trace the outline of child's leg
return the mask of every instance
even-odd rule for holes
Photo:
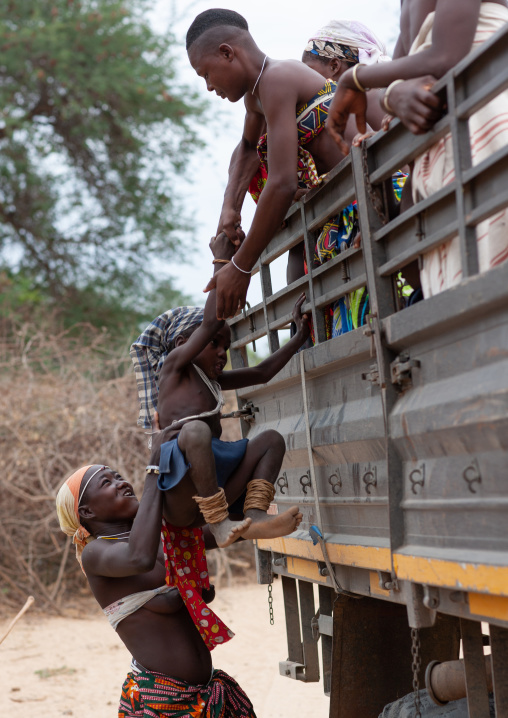
[[[219,547],[227,546],[241,536],[252,522],[247,518],[242,521],[233,521],[228,518],[226,498],[221,501],[221,491],[217,484],[214,459],[211,447],[212,434],[207,424],[199,420],[190,422],[183,426],[178,438],[178,445],[190,467],[181,481],[173,488],[164,493],[163,513],[166,520],[177,527],[189,526],[195,522],[199,512],[198,503],[206,515],[210,508],[212,519],[204,514],[205,522],[210,524],[210,528]]]
[[[247,501],[249,498],[249,481],[254,480],[262,480],[273,486],[278,477],[285,451],[285,445],[284,440],[278,432],[270,430],[261,434],[249,442],[244,458],[225,485],[225,492],[229,504],[233,503],[243,492],[247,486]],[[245,517],[252,519],[252,525],[242,534],[243,538],[272,538],[286,535],[293,532],[301,522],[302,516],[297,506],[292,507],[283,513],[275,516],[269,516],[266,512],[266,506],[258,508],[248,508],[245,512]]]

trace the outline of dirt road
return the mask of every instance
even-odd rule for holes
[[[65,716],[104,718],[115,718],[120,689],[131,661],[128,653],[95,604],[91,601],[86,604],[87,618],[42,618],[27,614],[0,647],[0,663],[2,675],[2,689],[0,693],[0,715],[16,718],[58,718]],[[227,644],[216,649],[213,654],[214,663],[235,677],[254,703],[258,718],[327,718],[328,700],[323,694],[321,684],[303,684],[278,675],[278,662],[287,658],[284,618],[280,581],[274,585],[275,626],[269,626],[266,587],[253,584],[221,588],[213,605],[215,611],[237,635]]]

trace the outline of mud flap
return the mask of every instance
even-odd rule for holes
[[[370,598],[355,600],[339,595],[334,604],[333,616],[332,667],[330,701],[330,718],[378,718],[386,705],[410,693],[412,689],[411,652],[411,635],[405,606]],[[424,687],[424,674],[427,664],[432,660],[444,661],[457,659],[459,655],[460,632],[458,618],[438,614],[434,627],[420,629],[422,667],[419,686]]]

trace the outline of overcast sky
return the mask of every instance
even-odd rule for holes
[[[206,127],[206,116],[202,135],[208,147],[197,152],[190,168],[191,183],[185,187],[186,202],[193,219],[193,226],[189,228],[189,264],[169,263],[169,270],[178,288],[194,297],[201,304],[205,297],[200,292],[212,274],[211,256],[208,247],[209,238],[215,233],[221,208],[231,153],[241,137],[244,113],[243,101],[233,104],[207,92],[204,81],[196,76],[188,62],[184,44],[186,31],[196,14],[212,7],[226,7],[242,14],[248,21],[250,30],[259,47],[271,57],[279,59],[299,59],[310,36],[331,19],[352,19],[361,21],[371,28],[386,44],[391,54],[398,32],[399,0],[356,0],[347,4],[325,0],[318,2],[298,0],[238,0],[224,5],[202,0],[195,2],[157,0],[153,17],[154,26],[159,32],[170,26],[171,8],[176,7],[179,14],[188,13],[186,17],[171,28],[182,45],[181,62],[182,78],[210,100],[210,111],[220,122],[215,121],[213,131]],[[275,291],[285,284],[285,258],[281,257],[271,273]],[[244,230],[250,225],[255,205],[247,194],[242,215]],[[252,305],[262,298],[256,277],[252,282],[248,297]]]

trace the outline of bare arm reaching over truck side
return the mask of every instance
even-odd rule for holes
[[[267,182],[259,200],[251,227],[243,243],[234,258],[237,266],[229,265],[210,281],[205,292],[217,287],[217,317],[222,318],[234,316],[239,306],[244,307],[247,290],[250,282],[250,272],[261,254],[281,224],[294,197],[298,186],[297,173],[298,137],[294,111],[298,101],[298,89],[294,80],[284,67],[278,66],[271,74],[266,76],[264,87],[260,90],[267,127],[267,132],[270,139],[268,146],[268,165],[270,169]]]
[[[241,226],[241,212],[245,196],[248,190],[249,186],[259,167],[259,160],[257,152],[257,145],[260,137],[265,131],[265,120],[262,114],[248,107],[246,101],[246,112],[243,135],[239,143],[233,152],[230,163],[228,183],[225,191],[223,204],[217,230],[217,235],[224,231],[231,242],[238,246],[245,236]]]

